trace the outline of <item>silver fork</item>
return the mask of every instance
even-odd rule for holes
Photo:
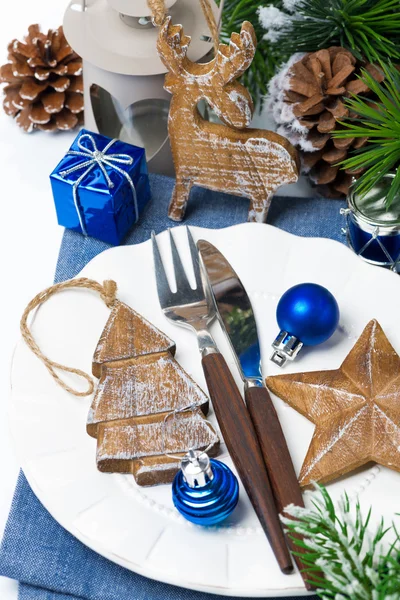
[[[202,365],[214,410],[227,447],[251,502],[272,547],[281,570],[285,573],[291,572],[293,567],[279,519],[262,453],[252,421],[231,373],[212,336],[208,329],[216,314],[205,278],[201,274],[200,256],[189,229],[186,227],[196,285],[196,289],[191,287],[187,277],[171,231],[169,229],[170,243],[177,290],[174,294],[170,288],[154,232],[152,234],[153,252],[158,294],[161,307],[166,318],[178,325],[192,330],[196,333],[202,358]]]
[[[152,232],[153,253],[157,286],[158,294],[161,307],[166,318],[178,325],[196,331],[199,348],[202,356],[219,351],[208,329],[216,315],[215,309],[210,297],[205,291],[205,284],[202,278],[201,273],[199,253],[195,244],[189,228],[186,228],[196,285],[196,289],[191,287],[187,277],[171,231],[169,230],[170,243],[177,291],[173,293],[169,285],[158,246],[154,232]]]

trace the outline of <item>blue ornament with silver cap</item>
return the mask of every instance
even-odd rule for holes
[[[172,493],[173,502],[178,511],[189,521],[198,525],[209,526],[215,525],[226,519],[232,512],[238,503],[239,493],[238,480],[230,469],[223,463],[214,459],[210,459],[205,452],[190,450],[181,461],[181,468],[173,480]]]
[[[313,346],[321,344],[330,338],[337,328],[340,314],[338,304],[332,293],[323,286],[313,283],[302,283],[292,287],[283,294],[278,304],[276,314],[280,331],[272,346],[274,351],[271,357],[272,361],[279,366],[284,366],[288,360],[294,360],[299,353],[303,346]]]

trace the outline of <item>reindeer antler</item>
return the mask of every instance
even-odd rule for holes
[[[184,34],[182,25],[171,25],[171,17],[168,17],[160,29],[157,44],[157,48],[161,59],[165,66],[173,73],[178,74],[182,68],[182,64],[186,56],[191,37]]]
[[[250,22],[245,21],[242,26],[240,34],[236,33],[232,33],[229,46],[224,44],[219,44],[219,51],[216,60],[216,66],[226,84],[227,83],[241,76],[248,68],[253,60],[257,45],[257,41],[254,29]]]

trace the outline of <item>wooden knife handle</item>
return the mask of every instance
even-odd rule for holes
[[[247,387],[245,394],[246,404],[252,420],[260,445],[279,512],[283,513],[286,506],[292,503],[298,506],[304,507],[302,494],[283,432],[274,406],[269,393],[266,387]],[[293,540],[288,539],[288,543],[291,549],[297,552],[302,552],[301,548],[295,545]],[[305,566],[299,557],[294,557],[300,570],[304,570]],[[312,575],[304,572],[303,579],[312,579]],[[308,589],[314,589],[312,585],[305,583]]]
[[[271,484],[280,513],[287,505],[292,503],[299,506],[304,506],[302,494],[283,432],[274,406],[267,388],[263,387],[248,387],[245,392],[246,404],[259,440],[264,460],[267,467]]]
[[[202,364],[210,395],[219,425],[229,452],[255,511],[270,543],[282,572],[289,573],[294,569],[279,518],[262,453],[252,421],[230,371],[221,353],[211,353],[203,357]]]

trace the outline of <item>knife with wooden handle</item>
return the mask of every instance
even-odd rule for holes
[[[195,332],[202,358],[202,364],[214,410],[230,454],[254,509],[267,536],[282,572],[287,573],[293,571],[293,565],[280,520],[258,438],[249,414],[229,368],[215,343],[209,330],[209,326],[216,316],[212,293],[201,272],[200,257],[189,229],[187,229],[189,247],[197,287],[192,288],[189,283],[178,251],[173,236],[170,231],[170,244],[177,291],[172,293],[166,274],[155,234],[152,234],[153,251],[157,290],[161,308],[166,318],[172,322]]]
[[[279,518],[262,453],[254,426],[235,382],[223,356],[218,351],[203,356],[202,364],[214,410],[224,439],[230,455],[262,526],[268,538],[282,572],[287,574],[293,572],[293,566]]]
[[[285,507],[292,503],[299,506],[304,506],[303,498],[284,435],[275,409],[267,389],[264,384],[261,369],[261,355],[256,322],[250,300],[237,274],[220,251],[207,241],[199,240],[197,244],[208,281],[213,294],[219,320],[231,344],[245,387],[245,400],[248,413],[257,436],[269,477],[278,510],[283,513]],[[288,545],[297,552],[301,552],[301,548],[295,545],[292,540],[288,539]],[[305,570],[304,565],[299,557],[294,557],[300,570]],[[303,580],[311,579],[311,575],[303,572]],[[306,588],[310,590],[314,587],[305,581]]]

